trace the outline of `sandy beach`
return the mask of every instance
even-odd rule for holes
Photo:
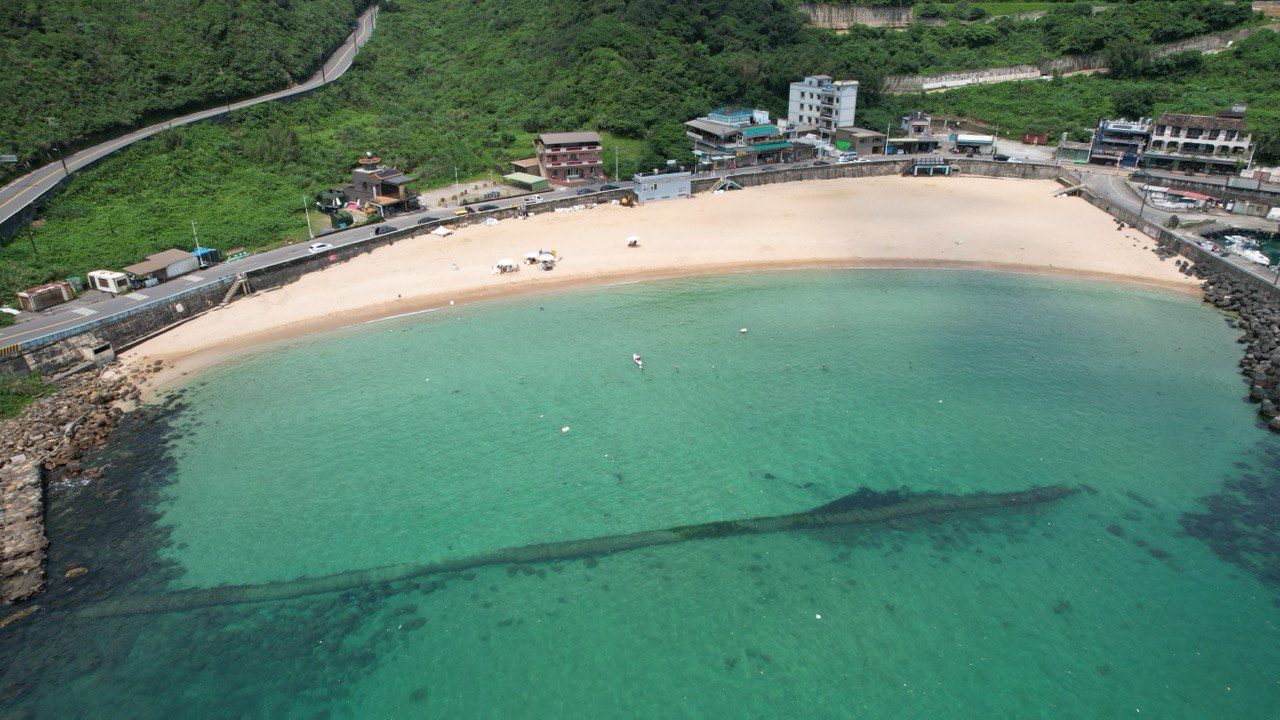
[[[960,267],[1079,276],[1197,291],[1199,284],[1150,252],[1152,241],[1131,228],[1118,232],[1113,218],[1078,198],[1053,196],[1062,187],[1055,182],[968,178],[910,178],[894,177],[787,183],[650,204],[636,209],[606,204],[578,212],[545,213],[492,226],[470,225],[445,238],[428,235],[400,242],[309,275],[288,286],[241,299],[149,341],[122,355],[127,371],[162,360],[165,368],[145,382],[150,395],[184,381],[197,371],[233,359],[245,349],[283,339],[449,304],[591,284],[758,269],[822,267]],[[564,260],[550,273],[525,264],[519,273],[495,276],[490,270],[499,257],[518,260],[538,249],[554,249]],[[627,247],[626,237],[639,236],[639,248]]]

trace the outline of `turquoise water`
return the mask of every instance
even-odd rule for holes
[[[465,574],[288,601],[117,619],[33,625],[98,661],[58,663],[15,697],[47,717],[483,717],[1260,718],[1280,707],[1280,593],[1242,565],[1226,563],[1179,523],[1235,478],[1275,478],[1275,439],[1256,424],[1236,367],[1240,349],[1222,316],[1186,295],[1079,281],[956,271],[774,272],[629,285],[446,309],[285,343],[199,380],[156,428],[130,442],[164,451],[117,462],[109,479],[159,477],[141,509],[157,561],[111,594],[277,581],[397,563],[449,560],[500,548],[806,510],[861,488],[966,493],[1063,483],[1087,490],[1051,505],[914,523],[708,540],[536,566],[478,568]]]

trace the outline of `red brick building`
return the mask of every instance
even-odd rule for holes
[[[581,132],[547,133],[539,135],[534,141],[540,174],[553,185],[566,186],[581,186],[606,180],[603,168],[601,140],[599,133],[588,131]]]

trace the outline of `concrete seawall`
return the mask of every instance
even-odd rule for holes
[[[140,340],[216,307],[236,280],[234,263],[216,268],[228,274],[213,283],[162,301],[154,301],[61,333],[24,343],[20,352],[0,359],[0,373],[21,374],[34,371],[55,372],[94,359],[100,351],[129,347]],[[323,254],[303,255],[244,273],[252,291],[259,291],[286,285],[303,276],[409,238],[427,235],[433,226],[411,226],[350,245],[335,248]],[[909,156],[870,162],[798,167],[740,174],[700,176],[692,180],[693,193],[708,192],[727,176],[744,188],[807,180],[868,177],[906,174],[914,161]],[[1065,173],[1057,165],[997,162],[985,159],[949,158],[954,171],[967,176],[1019,179],[1057,179]],[[535,215],[556,210],[618,200],[630,191],[620,190],[538,204],[531,209]],[[459,217],[453,224],[466,225],[482,222],[491,217],[502,220],[515,218],[519,210],[512,208]],[[1163,229],[1147,224],[1144,230],[1161,242],[1187,245],[1184,255],[1204,252]],[[1087,193],[1081,193],[1092,203],[1136,227],[1138,218]],[[1227,271],[1243,272],[1229,265]]]
[[[39,464],[25,455],[17,455],[0,472],[0,598],[7,604],[29,599],[43,590],[45,576],[44,571],[45,549],[48,543],[44,533],[44,501],[42,477]]]

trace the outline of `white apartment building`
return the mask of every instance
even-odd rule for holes
[[[857,80],[835,81],[828,75],[807,76],[803,81],[790,83],[790,88],[787,120],[798,127],[814,127],[822,139],[829,141],[837,128],[854,126],[858,86]]]

